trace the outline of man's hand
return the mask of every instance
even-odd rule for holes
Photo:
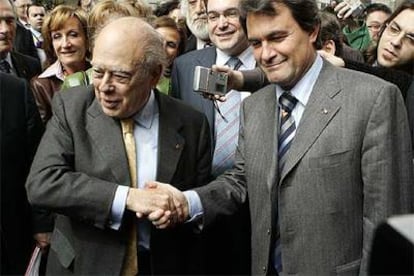
[[[221,66],[217,65],[213,65],[211,69],[215,72],[218,72],[227,74],[228,78],[227,87],[227,91],[234,90],[241,90],[243,86],[244,82],[243,74],[239,71],[235,70],[232,70],[229,66],[225,65]],[[226,101],[226,96],[214,95],[206,93],[203,93],[203,96],[211,100],[217,100],[222,102]]]
[[[138,218],[142,218],[146,215],[151,221],[153,217],[156,217],[158,224],[162,226],[168,225],[170,221],[172,216],[176,216],[176,209],[172,193],[168,190],[164,189],[142,189],[130,188],[128,193],[126,205],[127,209],[136,213]],[[152,217],[148,217],[150,215]]]
[[[147,189],[163,191],[171,193],[173,197],[174,206],[176,212],[171,215],[171,219],[165,223],[162,219],[161,221],[157,212],[152,213],[148,217],[156,227],[161,228],[165,228],[169,226],[172,226],[178,223],[181,223],[187,220],[189,216],[189,209],[187,200],[183,193],[179,190],[169,184],[153,181],[145,183]]]
[[[329,62],[334,65],[338,67],[344,67],[345,65],[345,63],[343,59],[334,55],[323,50],[318,50],[318,53]]]

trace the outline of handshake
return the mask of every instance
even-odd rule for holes
[[[189,216],[189,209],[187,200],[182,192],[169,184],[152,181],[146,183],[145,189],[130,188],[127,196],[126,209],[136,213],[137,218],[146,218],[153,223],[153,225],[160,229],[170,227],[187,220]]]

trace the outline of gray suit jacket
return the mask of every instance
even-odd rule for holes
[[[26,185],[29,201],[36,206],[42,206],[58,214],[51,242],[51,249],[48,262],[48,273],[55,275],[67,274],[84,275],[119,275],[125,252],[127,235],[123,226],[118,232],[109,228],[111,208],[117,186],[130,184],[127,160],[119,121],[105,115],[95,98],[93,88],[89,87],[79,87],[58,93],[54,96],[53,103],[54,114],[48,124],[46,132],[40,144]],[[158,181],[170,183],[179,189],[185,190],[205,184],[210,173],[211,155],[207,121],[203,115],[176,100],[155,92],[159,107],[159,138],[157,177]],[[198,238],[187,224],[168,230],[157,230],[152,227],[151,242],[152,265],[156,274],[196,274],[198,270],[191,270],[198,264]]]
[[[375,226],[390,215],[413,211],[413,183],[410,140],[406,113],[401,95],[395,86],[378,78],[345,69],[336,68],[325,62],[310,97],[288,155],[284,169],[279,176],[277,155],[278,109],[274,85],[269,85],[246,99],[242,105],[242,121],[235,167],[208,185],[197,189],[204,207],[204,222],[206,227],[221,216],[232,215],[242,202],[249,200],[252,234],[251,238],[252,254],[252,275],[267,274],[270,254],[273,250],[276,218],[279,213],[283,265],[285,273],[299,275],[357,274],[366,272],[367,259]]]

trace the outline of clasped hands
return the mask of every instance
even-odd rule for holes
[[[138,218],[146,218],[154,224],[157,228],[162,229],[181,223],[188,219],[189,213],[189,209],[187,201],[183,193],[171,185],[154,181],[146,182],[145,188],[143,189],[130,188],[128,193],[126,205],[127,209],[133,212],[135,212]]]

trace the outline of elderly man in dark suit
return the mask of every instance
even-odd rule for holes
[[[235,167],[211,183],[186,194],[191,207],[190,217],[202,215],[202,223],[205,229],[221,216],[232,215],[244,202],[249,201],[252,232],[252,275],[280,274],[285,275],[320,275],[343,274],[352,275],[367,274],[367,262],[374,228],[389,215],[413,212],[413,177],[412,156],[407,116],[401,94],[396,86],[373,76],[332,66],[317,54],[315,47],[319,26],[318,9],[315,0],[292,1],[256,0],[244,0],[242,6],[247,13],[247,32],[257,60],[271,83],[245,100],[241,108],[241,123]],[[186,198],[171,187],[160,185],[160,189],[169,189],[185,204]],[[198,197],[202,208],[193,208]]]
[[[41,69],[40,62],[34,58],[22,54],[13,50],[13,45],[16,38],[16,15],[12,3],[8,0],[0,0],[0,22],[3,24],[0,24],[0,72],[10,73],[14,75],[25,79],[29,81],[32,77],[40,73]]]
[[[43,133],[43,126],[32,95],[26,82],[11,75],[0,72],[0,168],[1,210],[1,275],[8,275],[23,274],[28,263],[31,251],[34,245],[32,234],[33,226],[31,209],[28,202],[24,185],[38,144]],[[44,232],[47,229],[36,229]]]
[[[151,189],[143,189],[146,181],[155,179],[172,183],[178,189],[187,189],[205,184],[210,172],[211,156],[208,123],[205,117],[200,113],[174,99],[159,93],[154,89],[165,65],[165,56],[162,39],[152,27],[141,19],[128,17],[113,21],[102,30],[95,41],[93,56],[93,87],[77,87],[54,96],[53,115],[38,150],[26,185],[30,202],[34,205],[49,209],[57,214],[48,262],[47,273],[53,275],[73,274],[78,275],[128,275],[136,274],[136,258],[134,254],[138,256],[138,274],[200,274],[202,267],[199,262],[203,251],[197,248],[199,238],[188,224],[169,230],[156,229],[147,219],[147,215],[154,211],[162,214],[164,222],[173,217],[171,212],[162,212],[164,208],[175,205],[168,195]],[[135,149],[131,150],[131,141],[123,140],[123,126],[132,121]],[[138,235],[137,245],[128,250]],[[137,231],[129,238],[129,234],[136,225]]]

